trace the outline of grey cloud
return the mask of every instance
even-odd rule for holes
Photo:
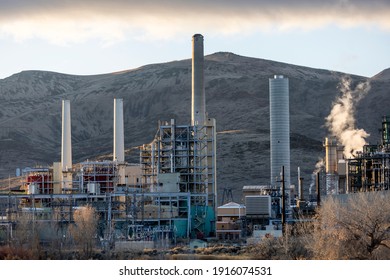
[[[325,12],[339,9],[346,12],[352,12],[371,13],[377,11],[390,10],[390,2],[387,0],[326,0],[322,1],[314,0],[276,0],[272,1],[256,0],[200,0],[194,1],[172,0],[168,1],[154,0],[145,0],[141,1],[137,0],[66,0],[62,1],[50,0],[2,0],[0,3],[0,15],[5,16],[20,16],[28,14],[40,13],[54,13],[78,10],[99,13],[136,12],[149,12],[154,13],[160,11],[161,13],[178,11],[214,13],[222,13],[226,12],[238,14],[248,12],[268,13],[272,11],[276,12],[281,11],[322,11]]]
[[[142,36],[155,38],[155,35],[169,37],[178,32],[186,32],[190,30],[205,30],[218,33],[234,34],[272,28],[281,29],[297,28],[311,29],[328,24],[347,26],[368,25],[390,30],[390,0],[378,0],[367,1],[359,0],[299,0],[295,1],[287,0],[264,1],[260,0],[199,0],[195,1],[181,0],[82,0],[0,0],[0,35],[5,34],[20,40],[33,37],[45,38],[53,42],[65,43],[69,41],[82,41],[89,38],[98,38],[108,42],[119,40],[126,37],[129,32],[133,32]]]

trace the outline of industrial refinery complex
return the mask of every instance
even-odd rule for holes
[[[178,124],[175,119],[160,121],[153,140],[139,147],[139,163],[125,162],[124,127],[124,99],[113,99],[114,114],[113,159],[108,161],[89,161],[74,163],[72,157],[71,104],[69,100],[62,100],[62,135],[61,160],[48,167],[26,168],[17,171],[24,182],[17,188],[9,189],[0,193],[0,231],[4,233],[0,242],[6,243],[13,238],[15,227],[23,216],[43,224],[51,222],[57,224],[57,230],[47,232],[41,239],[56,239],[67,238],[69,225],[74,222],[74,211],[91,205],[99,215],[99,225],[96,239],[115,248],[131,249],[136,248],[157,248],[197,239],[220,242],[255,242],[266,235],[281,236],[284,223],[298,221],[303,214],[310,218],[322,196],[382,190],[388,190],[390,186],[390,117],[382,117],[382,137],[379,145],[367,145],[352,158],[346,158],[342,147],[332,134],[324,140],[325,154],[325,170],[316,173],[316,193],[305,197],[298,170],[298,185],[292,185],[290,160],[289,78],[278,74],[269,79],[270,121],[270,181],[242,187],[243,205],[228,199],[220,206],[217,188],[217,135],[216,130],[217,120],[207,115],[204,75],[204,56],[203,35],[195,34],[192,38],[192,100],[190,124]]]

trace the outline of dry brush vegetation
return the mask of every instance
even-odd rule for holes
[[[308,260],[312,259],[325,260],[357,260],[390,259],[390,205],[389,196],[382,192],[354,194],[343,197],[328,197],[321,205],[312,221],[299,223],[287,227],[286,234],[280,238],[266,237],[256,244],[244,246],[224,245],[216,243],[206,248],[191,249],[187,246],[177,246],[173,248],[161,249],[145,249],[141,251],[124,251],[106,250],[97,245],[96,239],[98,220],[97,214],[91,206],[75,211],[74,218],[75,223],[69,226],[69,237],[65,240],[55,240],[48,244],[41,244],[38,239],[40,232],[47,230],[26,216],[21,219],[15,229],[13,240],[7,245],[0,247],[0,259],[124,259],[167,260],[190,259],[198,260],[235,259],[296,260]],[[50,227],[56,227],[53,222]]]

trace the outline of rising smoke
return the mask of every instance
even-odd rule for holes
[[[315,187],[316,181],[316,174],[321,171],[324,167],[325,166],[325,162],[323,158],[319,158],[315,166],[315,170],[313,172],[311,176],[311,181],[309,189],[309,195],[312,196],[310,195],[314,194],[313,189]]]
[[[355,122],[354,113],[356,104],[367,94],[370,89],[370,85],[368,81],[360,83],[352,90],[351,87],[351,77],[343,77],[339,85],[341,96],[333,104],[332,110],[326,119],[326,125],[332,135],[336,137],[339,143],[344,146],[344,157],[349,158],[356,156],[357,151],[361,151],[366,142],[365,138],[366,138],[370,135],[363,129],[359,129],[355,128]]]

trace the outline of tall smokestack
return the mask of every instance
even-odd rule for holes
[[[62,137],[61,160],[61,167],[63,172],[66,172],[71,171],[72,167],[72,154],[71,131],[71,124],[70,105],[70,101],[68,100],[63,100],[62,103]]]
[[[114,138],[113,157],[113,161],[124,162],[124,131],[123,110],[123,99],[114,99]]]
[[[206,117],[205,95],[204,78],[204,57],[203,36],[200,34],[194,34],[192,40],[192,106],[191,125],[203,125],[205,121]]]
[[[280,178],[280,171],[282,166],[284,166],[285,172],[284,179],[287,189],[289,189],[291,184],[290,179],[290,136],[289,113],[289,80],[281,75],[275,75],[274,78],[269,79],[270,109],[270,127],[271,169],[271,185],[275,186],[278,178]]]

